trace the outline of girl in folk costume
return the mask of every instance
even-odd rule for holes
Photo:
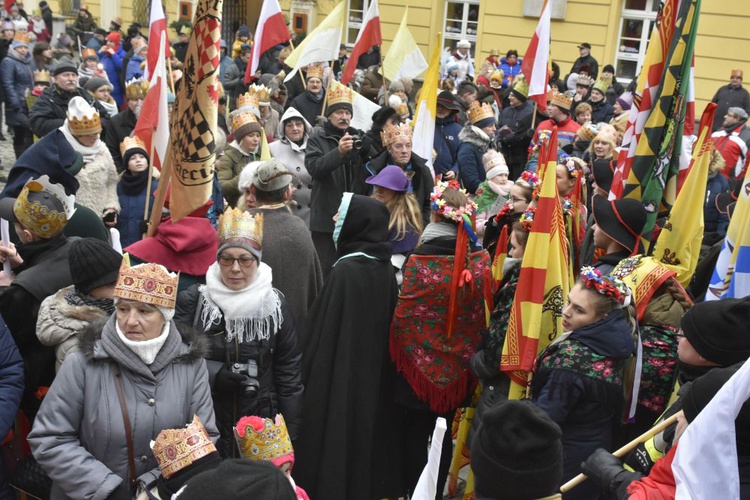
[[[574,256],[571,263],[574,269],[579,269],[580,250],[586,228],[587,210],[585,205],[587,197],[586,193],[585,164],[583,160],[575,157],[570,157],[563,152],[558,158],[558,163],[556,167],[556,179],[558,192],[562,206],[565,212],[566,228],[569,244]]]
[[[617,278],[605,277],[597,270],[585,266],[580,272],[579,280],[569,293],[567,304],[563,310],[563,326],[567,332],[543,351],[536,360],[531,388],[532,401],[543,410],[562,428],[564,457],[562,482],[566,482],[580,472],[580,463],[598,448],[611,449],[612,430],[622,413],[627,361],[635,351],[635,333],[637,326],[630,288]],[[564,500],[599,498],[600,491],[597,485],[584,483],[564,494]]]
[[[234,433],[242,458],[249,460],[270,462],[281,470],[288,479],[295,491],[298,500],[309,500],[307,493],[295,483],[291,475],[295,460],[294,449],[282,414],[277,414],[274,419],[260,417],[255,415],[242,417],[234,428]]]
[[[478,246],[472,222],[477,207],[455,181],[437,183],[433,191],[431,222],[422,234],[421,244],[409,258],[404,267],[404,282],[391,326],[390,347],[391,356],[402,376],[396,391],[396,401],[404,407],[405,463],[406,485],[412,492],[426,461],[425,449],[437,416],[444,416],[450,421],[457,408],[461,407],[474,390],[476,382],[469,370],[468,361],[481,342],[482,333],[486,327],[485,303],[490,303],[492,290],[489,254]],[[442,493],[452,454],[452,440],[445,439],[438,478],[438,490]]]
[[[207,357],[218,427],[221,435],[216,446],[223,457],[237,457],[237,450],[234,442],[233,427],[242,415],[254,414],[270,418],[281,412],[287,420],[292,438],[296,438],[301,414],[301,401],[303,389],[301,382],[301,359],[294,318],[284,297],[272,287],[272,269],[261,261],[262,252],[263,214],[254,216],[231,208],[221,216],[219,222],[219,246],[215,262],[208,269],[205,285],[194,285],[179,294],[176,317],[179,321],[189,324],[203,331],[210,341],[210,352]]]
[[[126,169],[121,176],[116,188],[121,208],[118,219],[117,228],[120,233],[120,239],[123,249],[141,239],[146,230],[146,222],[150,217],[150,212],[153,206],[153,194],[158,187],[159,171],[150,167],[150,161],[146,146],[139,137],[125,137],[120,147],[121,155]],[[144,215],[146,198],[149,197],[149,213]],[[148,180],[151,175],[152,180],[149,191]]]
[[[478,186],[474,200],[477,205],[477,234],[481,235],[485,234],[485,226],[490,218],[494,216],[503,206],[507,205],[514,182],[508,179],[509,171],[504,157],[499,151],[489,150],[483,156],[483,163],[487,178]]]

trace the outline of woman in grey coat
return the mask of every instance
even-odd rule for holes
[[[154,483],[160,474],[149,443],[164,429],[184,427],[197,414],[215,442],[218,437],[202,344],[181,334],[172,321],[177,289],[177,276],[156,264],[146,264],[130,267],[124,263],[115,288],[115,315],[82,335],[78,351],[68,356],[42,404],[29,437],[33,455],[53,481],[51,498],[132,499],[138,491]],[[131,443],[126,437],[126,427],[130,429]]]

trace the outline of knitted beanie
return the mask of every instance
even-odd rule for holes
[[[101,286],[116,283],[122,259],[121,255],[108,244],[100,240],[92,238],[82,238],[74,241],[71,245],[68,257],[71,275],[76,289],[87,295],[96,288]]]
[[[511,498],[515,500],[530,500],[552,495],[558,490],[562,475],[562,431],[545,412],[529,401],[508,401],[492,408],[486,412],[473,440],[471,451],[471,466],[474,473],[477,496],[496,498]]]
[[[699,355],[708,361],[716,363],[722,366],[728,366],[746,360],[750,357],[750,336],[747,331],[747,322],[750,317],[750,297],[741,299],[727,298],[722,300],[697,303],[684,314],[681,321],[681,328],[686,338]]]
[[[290,482],[279,468],[268,462],[253,461],[244,459],[229,459],[223,461],[219,466],[212,470],[201,473],[189,480],[182,491],[175,497],[180,500],[203,500],[207,498],[220,498],[226,500],[252,499],[257,500],[296,500],[296,495]]]

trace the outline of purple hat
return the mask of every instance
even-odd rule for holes
[[[388,165],[377,174],[366,179],[367,184],[383,187],[398,192],[404,193],[408,191],[410,184],[409,180],[401,167],[394,165]]]

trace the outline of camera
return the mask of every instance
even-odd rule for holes
[[[363,139],[361,134],[354,134],[356,135],[352,135],[353,143],[353,148],[357,150],[361,150],[363,148],[364,144]]]
[[[258,373],[258,368],[255,360],[248,360],[248,363],[231,363],[230,370],[234,373],[246,375],[241,384],[241,386],[245,394],[249,396],[256,396],[259,390]]]

